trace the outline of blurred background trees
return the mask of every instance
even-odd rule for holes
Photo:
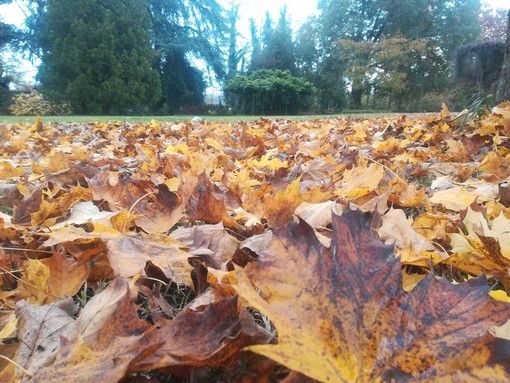
[[[317,11],[294,30],[291,16],[284,6],[276,16],[268,13],[262,21],[250,20],[248,36],[242,35],[238,26],[243,22],[239,0],[115,0],[107,2],[96,0],[18,0],[26,6],[27,20],[24,32],[0,21],[0,45],[22,50],[40,59],[37,88],[50,100],[69,103],[76,113],[202,113],[212,106],[204,106],[204,96],[212,87],[225,89],[226,98],[218,99],[234,112],[271,113],[334,113],[345,109],[360,110],[437,111],[444,101],[453,109],[462,108],[471,96],[484,97],[495,92],[503,63],[504,41],[506,34],[506,11],[489,9],[476,0],[406,0],[317,0]],[[11,76],[0,62],[0,98],[7,98]]]

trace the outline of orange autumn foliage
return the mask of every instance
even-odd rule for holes
[[[509,104],[501,104],[486,116],[461,127],[445,106],[440,114],[389,117],[374,119],[334,118],[299,121],[262,119],[252,122],[151,122],[147,124],[112,123],[0,125],[0,381],[138,382],[150,376],[171,376],[172,381],[279,382],[506,382],[510,380],[510,308],[508,301],[510,258]]]

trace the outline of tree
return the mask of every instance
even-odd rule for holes
[[[510,8],[507,15],[507,22],[506,45],[504,61],[501,73],[501,77],[496,94],[496,102],[510,101]]]
[[[263,69],[256,71],[247,76],[238,75],[227,83],[225,87],[225,92],[229,101],[235,112],[257,114],[292,114],[308,108],[313,90],[312,84],[302,79],[295,77],[288,71]]]
[[[224,59],[222,49],[224,36],[227,32],[224,18],[223,9],[216,0],[181,0],[177,1],[159,0],[148,0],[149,10],[152,21],[152,37],[158,57],[158,66],[160,70],[164,97],[160,104],[162,106],[166,104],[162,111],[173,113],[203,102],[203,93],[205,81],[202,72],[195,67],[195,59],[200,59],[212,70],[219,81],[223,81],[225,77]]]
[[[333,113],[343,108],[346,104],[345,80],[342,74],[345,69],[345,65],[343,61],[335,59],[329,59],[330,49],[325,44],[322,32],[323,27],[316,16],[311,16],[301,27],[298,31],[295,46],[295,52],[297,72],[300,76],[313,83],[315,88],[317,105],[322,113]]]
[[[416,62],[412,63],[414,70],[407,74],[412,91],[408,92],[409,96],[415,96],[445,85],[445,76],[440,73],[448,73],[448,66],[455,47],[463,43],[476,41],[480,31],[478,17],[480,6],[480,0],[454,0],[450,1],[412,0],[402,2],[391,0],[370,1],[366,0],[319,0],[318,7],[321,12],[319,16],[321,44],[325,51],[323,64],[326,68],[331,60],[341,60],[339,53],[341,49],[336,43],[339,39],[362,43],[375,43],[385,38],[400,37],[410,40],[427,39],[427,57],[416,57]],[[362,96],[370,91],[368,69],[366,73],[355,71],[355,76],[344,75],[351,90],[351,106],[360,109]],[[359,68],[364,65],[359,60],[355,63],[349,60],[345,61],[346,70],[353,64]],[[371,58],[369,54],[365,58],[367,66]]]
[[[506,10],[500,8],[496,9],[490,8],[483,8],[480,17],[480,24],[482,31],[482,40],[492,40],[504,42],[506,35]]]
[[[249,69],[250,73],[260,68],[259,64],[261,52],[261,43],[260,38],[254,18],[249,18],[250,28],[251,45],[252,49],[251,54],[251,59]]]
[[[183,112],[203,103],[204,95],[206,84],[203,78],[203,73],[199,70],[191,65],[189,61],[178,50],[166,52],[162,65],[162,82],[161,80],[163,94],[165,95],[164,99],[166,103],[166,111],[172,113]]]
[[[317,20],[315,16],[313,16],[303,23],[297,32],[296,42],[294,47],[296,68],[299,75],[310,80],[315,77],[321,57],[320,55],[318,29]]]
[[[260,41],[256,35],[256,28],[252,24],[252,44],[256,44],[253,48],[251,71],[262,69],[288,70],[292,73],[296,72],[295,58],[294,53],[294,45],[292,35],[292,31],[285,7],[281,10],[278,22],[274,27],[271,15],[267,12],[264,24],[262,30],[262,35]]]
[[[44,91],[53,99],[69,102],[76,113],[100,113],[104,114],[126,112],[131,109],[139,111],[157,101],[161,96],[158,73],[152,68],[154,53],[151,47],[149,31],[151,26],[145,0],[111,0],[107,2],[96,0],[47,0],[44,12],[39,20],[40,28],[39,42],[42,52],[42,63],[39,68],[38,78]]]
[[[239,19],[239,4],[235,4],[231,2],[227,17],[228,21],[228,30],[229,44],[228,48],[227,69],[227,73],[226,78],[229,79],[233,78],[237,73],[239,64],[244,58],[246,52],[246,48],[238,49],[237,44],[238,31],[237,30],[236,24]]]
[[[350,40],[341,40],[337,42],[343,52],[342,59],[351,61],[350,66],[343,72],[351,78],[359,78],[364,80],[364,86],[374,89],[388,97],[388,106],[390,110],[394,100],[397,111],[401,109],[403,99],[412,88],[410,81],[412,77],[414,63],[427,54],[427,43],[425,39],[413,40],[397,36],[384,38],[376,42],[357,42]]]
[[[10,97],[9,85],[11,82],[11,76],[7,72],[5,65],[0,57],[0,111],[2,111],[7,103]],[[4,48],[7,45],[14,42],[19,38],[19,34],[15,27],[9,24],[3,23],[0,17],[0,50]],[[7,4],[11,2],[10,0],[0,0],[0,5]]]
[[[466,44],[458,47],[455,53],[455,78],[459,80],[467,86],[478,88],[478,93],[483,94],[487,94],[494,91],[494,85],[499,79],[504,58],[505,50],[505,46],[504,42],[494,41],[484,41],[484,42],[473,44]]]

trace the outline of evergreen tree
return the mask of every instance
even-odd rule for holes
[[[39,19],[39,43],[42,53],[38,76],[44,91],[52,98],[69,102],[76,113],[127,113],[131,108],[139,112],[159,99],[161,94],[158,73],[151,67],[155,56],[151,46],[149,31],[151,26],[145,0],[111,0],[107,1],[95,0],[47,0]]]
[[[297,67],[298,74],[310,80],[316,77],[318,65],[321,60],[319,45],[318,26],[316,17],[312,16],[300,27],[297,33],[295,48],[296,67]]]
[[[4,63],[0,57],[0,112],[3,112],[7,105],[10,97],[9,83],[10,85],[12,78],[6,74],[6,69]],[[4,23],[0,17],[0,49],[3,49],[6,45],[15,43],[19,38],[19,34],[15,27],[12,25]],[[7,4],[11,2],[11,0],[0,0],[0,5]]]
[[[292,31],[285,7],[280,11],[280,17],[275,27],[270,14],[266,13],[265,21],[262,30],[262,35],[261,39],[262,45],[260,49],[260,53],[256,52],[258,48],[253,47],[252,64],[251,71],[261,69],[288,70],[294,74],[296,71],[296,67],[294,53],[294,46],[292,36]],[[252,33],[252,42],[256,43],[253,38]]]
[[[235,112],[257,114],[293,114],[303,110],[307,110],[310,104],[310,98],[313,93],[313,88],[312,84],[305,80],[295,77],[288,71],[262,69],[245,76],[238,75],[228,82],[225,87],[225,91],[230,104]]]
[[[160,70],[163,90],[163,99],[160,106],[165,105],[164,111],[172,113],[203,103],[203,90],[205,90],[205,84],[203,73],[194,66],[194,58],[203,60],[214,73],[218,81],[222,81],[225,77],[224,59],[221,48],[224,44],[223,40],[226,29],[224,10],[216,0],[181,0],[177,1],[159,0],[148,0],[149,10],[152,21],[152,32],[155,48],[159,58],[158,66]]]
[[[237,74],[238,70],[238,66],[243,57],[245,53],[245,49],[238,49],[237,44],[238,31],[237,30],[236,24],[239,19],[239,4],[234,4],[233,1],[230,5],[230,8],[228,12],[228,28],[229,44],[228,48],[227,69],[227,79],[231,79]]]
[[[249,71],[252,72],[260,68],[261,43],[256,24],[254,18],[249,18],[250,25],[251,47],[252,47],[251,58],[250,64]]]

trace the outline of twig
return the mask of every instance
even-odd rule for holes
[[[405,183],[407,182],[403,179],[397,174],[392,170],[390,168],[383,164],[378,161],[368,157],[365,157],[366,159],[375,163],[381,166],[396,177],[397,178],[403,182]]]
[[[2,270],[14,278],[19,282],[23,283],[37,290],[42,292],[47,295],[51,296],[58,299],[63,299],[63,297],[55,295],[47,291],[45,291],[34,285],[28,282],[23,280],[15,275],[10,271],[0,266],[0,270]]]
[[[156,194],[154,192],[150,192],[143,195],[135,201],[128,211],[128,216],[124,223],[123,232],[122,230],[123,235],[126,231],[128,222],[129,215],[130,216],[133,209],[141,200],[151,195],[152,195]]]
[[[40,252],[44,253],[53,254],[53,252],[45,250],[29,249],[20,248],[16,248],[6,247],[0,246],[0,249],[6,250],[17,251],[35,252]]]
[[[9,358],[5,356],[0,354],[0,358],[2,358],[11,363],[23,371],[24,373],[32,378],[34,375],[20,365]]]

